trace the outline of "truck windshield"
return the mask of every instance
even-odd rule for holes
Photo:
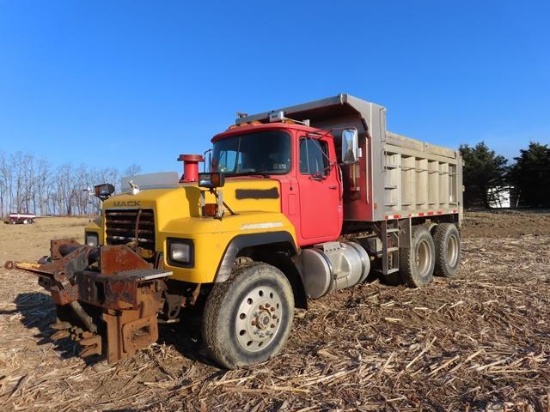
[[[290,137],[286,132],[280,131],[266,131],[262,132],[250,133],[225,138],[215,142],[213,147],[212,170],[222,172],[228,176],[254,174],[266,175],[271,174],[286,174],[290,169]]]

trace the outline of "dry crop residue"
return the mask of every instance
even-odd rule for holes
[[[211,410],[299,411],[442,410],[515,411],[550,410],[550,213],[509,211],[504,212],[467,212],[464,219],[462,263],[458,279],[438,279],[424,290],[384,286],[377,282],[359,286],[310,302],[310,310],[297,312],[291,337],[281,356],[256,367],[234,371],[223,371],[209,364],[202,349],[197,319],[189,319],[185,325],[163,328],[159,343],[140,353],[138,357],[112,366],[102,362],[91,366],[75,356],[71,343],[55,345],[49,340],[48,324],[53,320],[54,310],[49,296],[43,293],[32,276],[0,269],[0,410],[31,410],[90,411],[125,410],[142,411]],[[32,260],[47,253],[50,238],[68,235],[81,237],[87,219],[39,219],[35,225],[20,226],[0,225],[0,259]]]

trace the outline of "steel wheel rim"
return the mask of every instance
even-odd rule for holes
[[[418,272],[421,277],[425,277],[428,276],[430,267],[431,257],[431,251],[427,242],[422,240],[418,246],[416,264],[417,264]]]
[[[281,326],[281,318],[283,314],[282,304],[280,296],[272,287],[266,286],[259,286],[249,291],[244,297],[238,309],[236,316],[235,329],[237,340],[243,349],[252,352],[256,352],[264,349],[272,343]]]
[[[455,236],[451,236],[447,245],[446,255],[446,259],[450,267],[454,267],[457,265],[458,259],[458,241]]]

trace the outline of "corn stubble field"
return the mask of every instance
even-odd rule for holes
[[[76,356],[71,342],[52,343],[48,326],[55,318],[52,300],[37,284],[34,276],[3,269],[4,260],[35,260],[48,252],[50,238],[73,236],[81,239],[87,218],[43,218],[33,225],[0,225],[0,410],[113,411],[239,410],[260,411],[426,411],[550,411],[550,212],[499,212],[467,212],[464,220],[462,264],[459,277],[451,280],[438,278],[426,289],[386,286],[377,282],[357,286],[311,302],[309,311],[297,311],[290,340],[279,357],[256,367],[232,371],[221,370],[210,364],[201,344],[200,323],[196,318],[187,319],[183,325],[162,328],[159,342],[132,359],[113,365],[103,362],[88,364]]]

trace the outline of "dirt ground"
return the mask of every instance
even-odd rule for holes
[[[48,326],[54,319],[53,303],[31,275],[2,269],[5,260],[34,260],[49,253],[49,239],[74,236],[81,239],[87,218],[42,218],[32,225],[0,225],[0,405],[1,411],[214,411],[237,410],[264,411],[550,411],[550,212],[505,212],[466,212],[464,221],[460,277],[451,280],[438,278],[429,287],[422,289],[386,286],[376,282],[357,286],[311,302],[309,311],[297,311],[290,340],[279,357],[256,367],[234,371],[221,370],[210,364],[202,347],[198,325],[193,322],[162,328],[160,341],[134,358],[112,365],[103,362],[88,365],[76,356],[71,343],[53,344]]]

